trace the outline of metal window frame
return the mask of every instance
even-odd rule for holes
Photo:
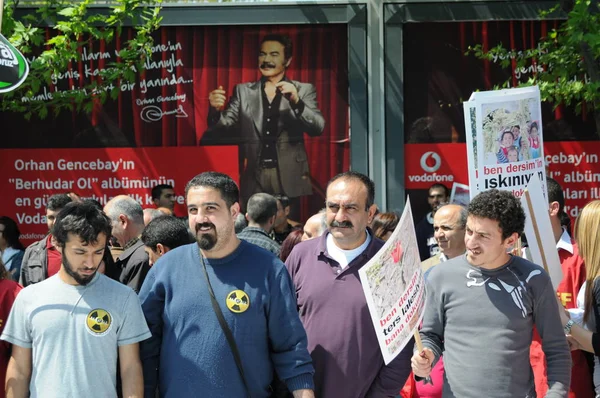
[[[385,87],[385,132],[386,152],[377,155],[386,158],[387,203],[388,209],[400,209],[404,208],[406,191],[405,184],[404,147],[405,130],[404,121],[404,82],[406,78],[403,67],[404,57],[404,25],[408,23],[437,22],[492,21],[527,20],[540,20],[539,11],[551,9],[557,3],[548,1],[521,1],[451,2],[421,0],[417,2],[398,3],[385,3],[383,16],[385,47],[384,61]]]

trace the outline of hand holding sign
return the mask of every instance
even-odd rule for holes
[[[411,360],[411,365],[413,373],[417,376],[423,378],[428,378],[431,373],[433,361],[435,360],[435,354],[428,348],[424,348],[419,351],[415,352]]]

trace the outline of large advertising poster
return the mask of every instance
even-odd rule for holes
[[[291,218],[302,221],[323,207],[325,183],[334,175],[349,168],[349,147],[347,25],[164,27],[156,33],[152,59],[146,60],[146,69],[135,83],[122,83],[118,98],[93,107],[91,113],[62,112],[43,120],[35,117],[28,121],[18,114],[0,114],[0,122],[7,133],[0,142],[0,163],[3,192],[0,202],[3,214],[19,220],[24,234],[45,234],[44,201],[50,194],[73,191],[84,197],[95,197],[102,203],[120,193],[132,194],[145,207],[152,207],[147,198],[154,183],[171,183],[179,197],[175,211],[178,216],[186,214],[182,198],[185,184],[193,175],[209,170],[226,172],[239,181],[243,202],[256,192],[288,195],[292,206]],[[53,84],[43,88],[35,98],[50,102],[57,91],[77,90],[115,60],[121,41],[111,43],[97,42],[82,50],[82,61],[53,78]],[[133,30],[123,30],[123,39],[133,34]]]
[[[475,91],[491,90],[507,81],[513,86],[522,81],[526,81],[541,65],[518,66],[516,58],[508,60],[509,68],[501,68],[502,59],[483,61],[471,55],[465,55],[470,46],[481,44],[486,50],[502,44],[518,51],[537,48],[538,39],[557,26],[554,21],[488,21],[481,22],[408,23],[404,25],[404,95],[405,144],[445,144],[466,142],[465,117],[462,104]],[[541,115],[545,154],[552,153],[548,145],[556,141],[581,141],[598,140],[593,119],[584,108],[581,114],[576,114],[573,108],[546,103],[542,103]],[[427,203],[427,188],[420,182],[406,180],[407,193],[413,200],[413,210],[416,220],[420,219],[430,210]],[[447,158],[441,155],[442,163],[465,163],[467,158],[460,158],[457,154]],[[418,168],[420,164],[405,158],[406,171]],[[405,153],[411,154],[413,145],[405,147]],[[452,189],[453,182],[442,182]],[[429,173],[419,170],[420,174]]]

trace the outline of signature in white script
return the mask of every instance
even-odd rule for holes
[[[169,111],[162,111],[160,107],[153,105],[148,105],[141,110],[140,117],[142,120],[148,123],[160,121],[164,116],[173,115],[178,118],[186,118],[188,117],[187,113],[183,110],[183,105],[179,105],[176,109]]]

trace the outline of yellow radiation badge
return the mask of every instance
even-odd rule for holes
[[[97,335],[104,335],[109,330],[112,323],[112,318],[110,314],[106,310],[100,309],[94,309],[87,315],[86,324],[88,329],[92,334]]]
[[[229,293],[227,297],[226,304],[229,310],[235,313],[243,313],[248,309],[250,305],[250,301],[248,295],[244,291],[240,290],[235,290]]]

